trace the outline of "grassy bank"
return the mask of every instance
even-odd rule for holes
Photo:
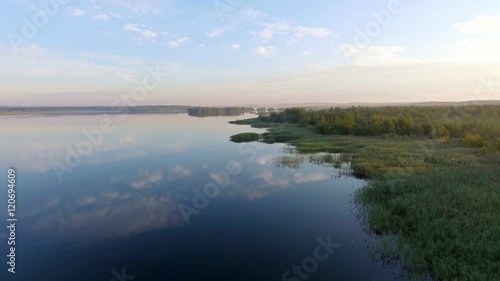
[[[438,280],[500,280],[500,184],[500,154],[494,150],[489,150],[484,147],[465,145],[462,138],[430,139],[424,136],[382,136],[322,135],[315,132],[313,127],[309,125],[270,123],[257,119],[249,119],[234,123],[270,128],[266,134],[261,136],[265,142],[286,142],[292,144],[299,153],[315,153],[319,152],[342,153],[342,159],[350,162],[355,176],[369,179],[369,184],[355,195],[370,231],[383,237],[396,237],[396,245],[385,251],[384,256],[400,260],[414,273],[431,274]],[[338,158],[324,157],[319,162],[336,162]]]

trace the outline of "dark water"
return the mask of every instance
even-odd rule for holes
[[[1,188],[0,234],[6,234],[7,168],[14,167],[17,173],[16,274],[7,273],[7,239],[0,237],[0,280],[138,280],[394,280],[396,275],[393,270],[373,261],[367,248],[371,242],[356,217],[351,200],[352,193],[363,185],[362,181],[340,175],[338,170],[305,162],[295,168],[275,164],[288,151],[284,145],[235,144],[228,141],[229,135],[240,132],[261,130],[227,124],[232,118],[195,118],[184,115],[148,115],[146,116],[110,117],[114,131],[103,134],[102,142],[91,146],[92,151],[84,150],[82,130],[95,130],[106,116],[91,116],[0,118],[1,181],[5,186]],[[77,149],[77,144],[85,154],[79,163],[66,162],[67,148]],[[59,181],[53,165],[65,172]]]

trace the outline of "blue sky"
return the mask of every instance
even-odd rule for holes
[[[329,0],[306,1],[302,0],[277,1],[251,0],[182,1],[126,0],[44,0],[40,1],[4,0],[1,5],[2,16],[0,48],[0,105],[110,105],[118,96],[128,93],[143,80],[148,68],[160,68],[170,75],[157,87],[140,104],[228,105],[315,102],[376,102],[453,101],[500,98],[500,6],[496,0],[483,1],[447,0],[438,1],[386,0],[335,1]]]

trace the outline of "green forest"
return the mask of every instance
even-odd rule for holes
[[[496,105],[489,106],[476,106],[442,107],[438,106],[428,107],[367,107],[333,108],[322,110],[308,110],[301,108],[290,108],[278,113],[272,113],[266,116],[262,115],[258,118],[265,122],[276,123],[289,123],[314,126],[315,132],[326,135],[385,136],[402,136],[427,137],[436,140],[446,141],[452,138],[461,138],[465,146],[481,147],[500,151],[500,106]]]

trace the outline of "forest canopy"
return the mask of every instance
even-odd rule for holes
[[[289,108],[279,113],[273,113],[258,117],[263,121],[274,123],[292,123],[313,126],[316,132],[327,135],[334,134],[342,135],[373,136],[387,135],[392,136],[413,136],[420,137],[424,136],[434,139],[446,140],[452,138],[462,138],[464,145],[477,147],[482,146],[500,147],[500,105],[490,105],[480,106],[468,105],[466,106],[425,106],[419,107],[415,106],[369,107],[334,108],[319,110],[307,110],[303,108]]]

